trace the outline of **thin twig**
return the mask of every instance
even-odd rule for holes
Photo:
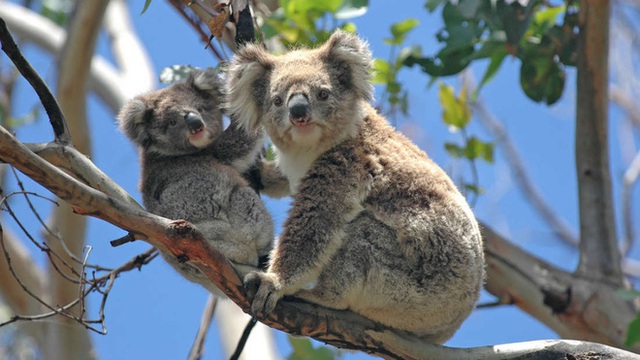
[[[254,315],[247,324],[245,328],[237,345],[236,349],[232,355],[231,354],[230,360],[238,360],[243,351],[250,334],[257,322],[257,319]]]
[[[217,302],[217,298],[213,295],[209,295],[207,302],[204,309],[197,334],[189,354],[188,357],[189,360],[198,360],[202,358],[204,354],[204,345],[209,328],[216,308]]]
[[[638,152],[625,172],[623,179],[622,200],[622,212],[624,240],[622,246],[622,251],[625,256],[628,256],[635,240],[634,225],[632,218],[632,194],[633,188],[640,175],[640,152]]]
[[[0,18],[0,38],[1,48],[11,60],[21,74],[31,85],[37,94],[47,114],[54,132],[56,142],[63,143],[70,143],[70,139],[67,125],[63,113],[51,91],[47,85],[24,57],[17,46],[6,25],[4,19]]]
[[[508,163],[513,172],[516,181],[533,206],[561,240],[575,247],[578,243],[578,238],[568,226],[565,221],[558,216],[544,199],[542,195],[534,185],[524,165],[524,162],[517,149],[501,123],[487,108],[481,100],[477,100],[472,105],[480,121],[493,135],[496,139],[498,143],[503,149]]]
[[[220,53],[216,47],[209,41],[209,35],[205,31],[202,26],[203,20],[189,16],[180,0],[168,0],[169,4],[175,8],[175,9],[185,20],[193,29],[198,35],[201,39],[203,43],[210,45],[206,47],[211,50],[213,54],[219,61],[223,61],[224,57]],[[201,6],[200,3],[196,5]]]

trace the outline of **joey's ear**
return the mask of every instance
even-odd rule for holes
[[[275,58],[259,45],[255,44],[249,44],[244,47],[240,48],[227,67],[225,91],[225,107],[231,116],[249,132],[254,132],[259,129],[264,103],[268,93],[271,71],[275,65]]]
[[[195,88],[202,91],[208,91],[212,92],[217,95],[221,94],[220,93],[222,84],[222,80],[220,74],[218,70],[214,68],[208,68],[206,69],[193,71],[189,79],[191,85]]]
[[[344,73],[350,81],[348,85],[364,99],[370,101],[373,97],[373,86],[370,81],[372,77],[372,56],[367,42],[355,35],[339,29],[334,32],[326,43],[319,49],[324,61],[332,63],[337,62],[343,67],[349,70],[350,76]]]
[[[120,111],[117,117],[120,129],[126,136],[139,145],[143,144],[144,140],[147,136],[145,128],[145,123],[148,116],[150,116],[149,110],[144,102],[138,98],[134,98],[125,104]]]

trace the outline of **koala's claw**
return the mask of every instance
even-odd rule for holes
[[[244,286],[247,297],[251,303],[251,311],[254,316],[256,316],[261,313],[263,318],[267,316],[275,307],[279,299],[283,296],[280,291],[278,282],[274,274],[270,273],[255,272],[251,272],[244,278]]]

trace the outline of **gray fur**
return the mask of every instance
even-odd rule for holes
[[[262,136],[258,133],[249,135],[234,122],[223,133],[223,123],[219,97],[220,84],[216,73],[211,70],[194,72],[185,82],[133,98],[124,106],[118,117],[121,129],[140,149],[142,171],[140,185],[144,205],[150,212],[172,219],[184,219],[196,225],[207,240],[233,262],[242,275],[252,269],[259,268],[259,258],[267,255],[272,248],[273,236],[273,222],[258,194],[249,185],[241,174],[254,164],[262,144]],[[218,295],[223,294],[195,268],[187,262],[181,262],[172,255],[162,254],[167,261],[187,279],[200,284]]]
[[[256,130],[263,126],[276,148],[276,163],[263,163],[265,194],[281,196],[286,193],[286,184],[293,197],[292,206],[275,249],[267,272],[252,272],[245,277],[254,313],[268,313],[284,295],[293,295],[331,308],[348,309],[393,328],[406,331],[436,343],[443,343],[452,336],[474,307],[484,280],[484,262],[480,232],[472,211],[449,177],[428,156],[392,127],[369,103],[372,96],[371,77],[371,55],[365,42],[353,35],[338,30],[324,45],[316,49],[301,49],[279,56],[273,56],[254,44],[240,50],[230,66],[226,88],[227,107],[243,121],[246,127]]]

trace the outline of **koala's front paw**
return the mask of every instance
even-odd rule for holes
[[[252,302],[251,311],[254,316],[257,316],[260,312],[264,318],[274,309],[279,299],[283,297],[280,285],[276,275],[272,273],[267,273],[254,271],[247,274],[244,280],[244,286],[248,299]]]

